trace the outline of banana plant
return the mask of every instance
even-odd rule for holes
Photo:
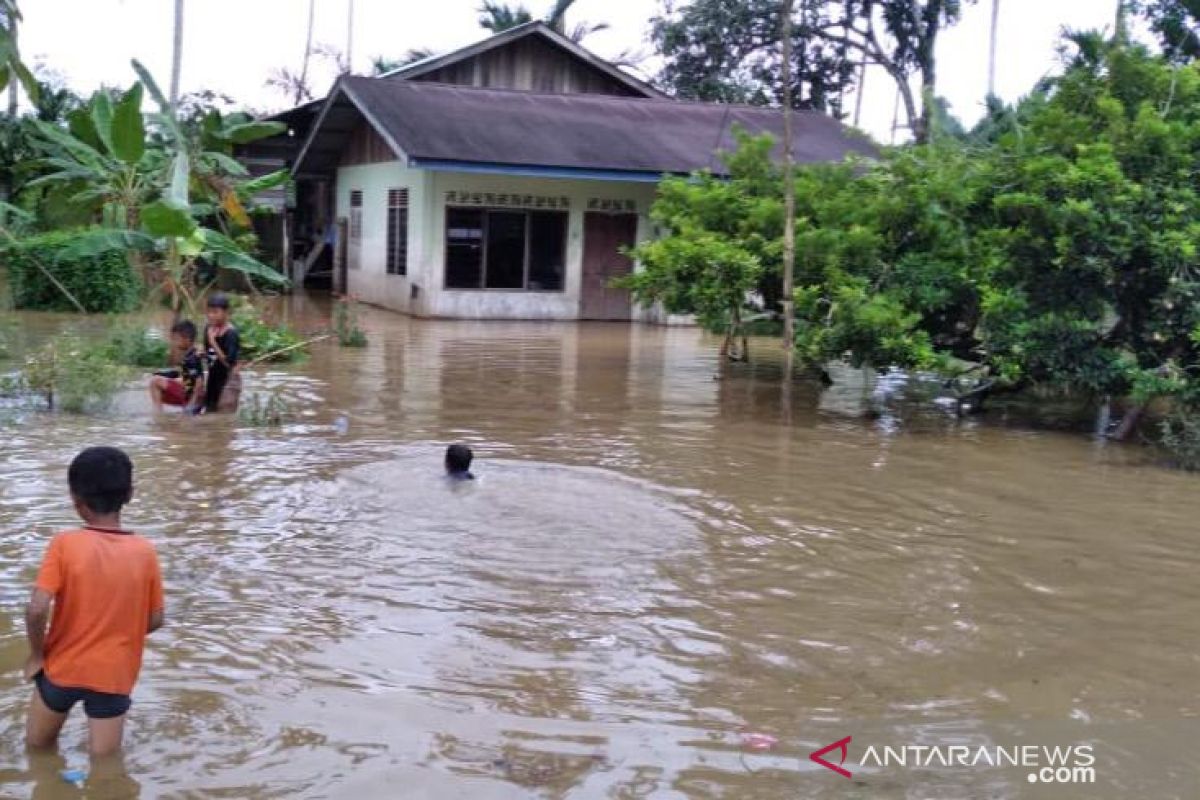
[[[286,278],[242,249],[228,234],[230,226],[248,227],[249,219],[244,204],[254,194],[286,181],[286,171],[252,179],[232,156],[232,145],[280,132],[277,125],[239,121],[199,135],[190,135],[175,117],[174,110],[148,71],[136,60],[132,63],[139,80],[115,101],[105,92],[96,93],[86,107],[70,115],[68,130],[44,123],[36,124],[46,167],[53,171],[30,184],[64,184],[80,187],[71,197],[76,202],[96,204],[102,209],[103,226],[79,233],[66,249],[68,254],[83,257],[117,249],[124,250],[141,273],[149,289],[169,295],[177,312],[194,301],[196,261],[203,259],[269,283],[286,286]],[[144,94],[148,94],[160,108],[146,120],[141,111]],[[229,146],[210,150],[205,147],[221,141]]]

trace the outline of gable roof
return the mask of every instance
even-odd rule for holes
[[[666,94],[647,83],[629,74],[607,61],[598,57],[568,37],[558,32],[542,21],[538,20],[518,25],[451,53],[428,57],[383,74],[381,78],[414,79],[526,38],[538,38],[622,85],[636,95],[649,98],[667,98]]]
[[[433,169],[653,181],[665,173],[686,174],[701,168],[723,173],[719,152],[735,149],[734,127],[754,134],[768,132],[776,137],[775,157],[782,158],[783,115],[779,109],[595,95],[548,94],[345,76],[335,86],[294,167],[295,172],[333,171],[351,132],[365,118],[400,158],[411,166]],[[793,159],[798,163],[837,162],[852,154],[875,155],[877,149],[863,137],[821,112],[797,111],[794,115]]]

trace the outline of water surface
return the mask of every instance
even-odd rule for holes
[[[94,418],[6,412],[0,427],[0,797],[940,798],[1195,796],[1200,778],[1191,749],[1200,731],[1199,478],[1163,469],[1143,450],[1102,447],[1083,435],[1038,431],[994,416],[963,421],[940,412],[880,414],[870,388],[850,380],[823,395],[800,383],[784,394],[774,365],[722,367],[712,342],[693,330],[619,326],[417,321],[380,311],[365,314],[370,346],[358,351],[319,344],[306,364],[254,370],[245,392],[279,390],[296,414],[284,429],[253,428],[230,418],[154,417],[139,391],[124,395],[113,412]],[[20,743],[27,690],[17,674],[25,654],[21,609],[49,536],[74,522],[65,495],[65,466],[80,447],[103,443],[127,448],[137,465],[137,496],[126,522],[156,542],[166,573],[169,627],[152,637],[128,728],[126,763],[79,792],[56,777],[63,764],[84,765],[82,720],[67,725],[60,758],[28,758]],[[851,781],[807,761],[808,752],[850,734],[852,762],[868,744],[1095,744],[1097,783],[1084,787],[1031,787],[1023,769],[856,769]],[[438,475],[442,447],[463,440],[476,448],[478,482],[449,484]],[[290,309],[301,328],[318,326],[325,310],[298,298]],[[62,317],[20,315],[26,339],[60,326]],[[769,752],[746,748],[752,732],[779,739]]]

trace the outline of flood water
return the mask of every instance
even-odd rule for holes
[[[992,417],[962,421],[939,412],[860,415],[869,387],[845,385],[824,394],[800,383],[785,397],[775,365],[721,366],[713,342],[694,330],[595,325],[421,321],[373,310],[363,317],[371,345],[359,351],[318,344],[307,363],[251,371],[244,396],[277,389],[297,414],[283,429],[255,428],[230,418],[154,417],[139,390],[122,397],[114,411],[98,417],[8,413],[0,426],[0,798],[826,798],[1195,797],[1200,791],[1195,745],[1200,739],[1200,477],[1164,469],[1143,449],[1102,447],[1084,434],[1047,432]],[[168,627],[152,636],[127,730],[125,763],[97,771],[81,791],[58,777],[63,766],[87,767],[81,712],[72,715],[58,756],[27,756],[20,737],[29,689],[18,678],[26,650],[21,610],[49,536],[74,522],[66,495],[65,468],[76,450],[95,443],[123,446],[136,462],[137,495],[125,523],[156,542],[166,575]],[[861,765],[867,746],[1093,746],[1094,785],[1031,785],[1025,767]],[[448,485],[439,475],[441,452],[448,441],[468,441],[477,452],[476,483]],[[848,736],[850,780],[809,760],[809,752]],[[300,326],[314,327],[327,310],[301,297],[291,302]],[[19,315],[28,336],[51,330],[61,318]]]

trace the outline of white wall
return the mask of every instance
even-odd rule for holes
[[[650,183],[531,178],[407,169],[398,162],[341,168],[338,173],[337,216],[349,217],[349,191],[357,188],[364,192],[361,268],[348,270],[349,290],[363,301],[422,316],[476,319],[528,319],[561,320],[578,318],[581,297],[584,216],[592,200],[632,202],[639,216],[637,238],[641,241],[653,235],[648,213],[655,195],[655,185]],[[448,289],[444,288],[445,214],[448,192],[497,193],[569,198],[569,208],[564,290],[557,292],[484,289]],[[387,190],[402,187],[410,189],[408,278],[385,274]],[[634,319],[664,322],[652,310],[644,311],[634,306]],[[413,285],[419,289],[415,300],[410,299]]]
[[[411,300],[411,286],[426,283],[421,270],[429,255],[426,240],[419,233],[424,225],[423,212],[428,194],[429,174],[423,171],[408,169],[399,160],[377,164],[343,167],[339,169],[336,191],[336,217],[349,219],[350,213],[350,193],[354,190],[363,191],[362,222],[362,236],[357,269],[349,247],[347,251],[350,266],[347,270],[348,292],[366,302],[403,312],[419,314],[421,298]],[[389,189],[409,189],[409,229],[407,275],[388,275],[386,270],[387,201]]]

